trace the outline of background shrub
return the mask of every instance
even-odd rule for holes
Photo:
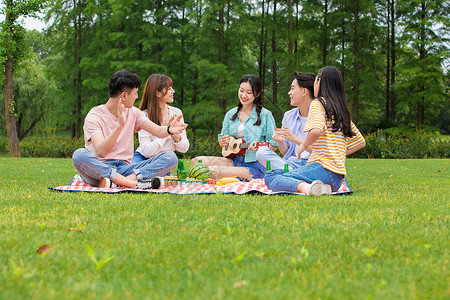
[[[420,129],[407,130],[399,128],[384,130],[380,130],[366,136],[366,147],[355,153],[350,157],[357,158],[393,158],[397,159],[420,158],[450,158],[450,137],[441,135],[435,131]],[[69,158],[75,150],[84,146],[84,139],[75,139],[71,140],[60,136],[51,135],[44,137],[32,137],[26,138],[20,142],[22,156],[41,157],[60,157]],[[184,159],[189,159],[198,156],[221,156],[221,149],[216,135],[209,135],[211,136],[189,137],[190,147],[187,153],[180,153],[176,152],[178,157]],[[135,150],[139,144],[138,139],[135,137]],[[5,141],[7,148],[7,141]]]
[[[353,154],[351,157],[364,158],[396,158],[400,159],[411,158],[446,158],[450,157],[450,140],[437,132],[420,129],[408,130],[404,130],[396,128],[392,130],[378,131],[366,136],[366,147]]]
[[[20,143],[21,155],[24,157],[41,157],[64,158],[70,158],[76,149],[84,147],[84,139],[69,139],[52,135],[45,137],[31,137],[23,139]]]
[[[212,136],[203,136],[194,138],[189,136],[190,147],[187,153],[177,153],[178,158],[193,158],[199,156],[222,156],[221,147],[219,146],[218,139],[216,135]]]

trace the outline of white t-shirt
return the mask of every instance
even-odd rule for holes
[[[238,138],[243,139],[244,139],[245,127],[245,123],[241,122],[240,121],[239,127],[238,125],[237,132]]]

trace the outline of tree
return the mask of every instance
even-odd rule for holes
[[[416,107],[416,125],[421,126],[425,124],[425,107],[431,112],[436,105],[430,105],[445,101],[443,92],[444,76],[441,65],[443,61],[449,54],[448,41],[450,5],[448,1],[440,0],[411,0],[403,3],[402,10],[405,17],[403,18],[404,26],[403,34],[401,37],[408,60],[401,65],[401,70],[406,74],[411,76],[408,81],[403,84],[410,94],[410,103]],[[430,112],[429,118],[433,116]]]
[[[1,23],[2,32],[1,36],[2,44],[1,50],[2,64],[4,68],[5,78],[5,116],[7,131],[9,150],[10,157],[20,157],[20,149],[18,141],[17,130],[15,116],[13,85],[14,70],[18,65],[26,52],[29,48],[24,46],[24,29],[18,22],[18,17],[32,16],[44,6],[46,0],[31,0],[27,1],[23,0],[3,0],[2,3],[6,6],[1,10],[6,13],[5,21]]]
[[[55,112],[58,106],[56,86],[53,81],[49,78],[45,72],[46,66],[45,51],[46,43],[42,41],[42,34],[34,30],[26,32],[26,38],[33,51],[23,63],[24,67],[19,71],[14,79],[14,105],[16,109],[16,124],[18,139],[21,140],[31,133],[38,127],[48,129],[52,127],[52,122],[55,118]]]
[[[55,0],[47,15],[47,20],[53,19],[53,23],[48,30],[48,34],[57,41],[54,45],[55,51],[61,54],[60,60],[59,64],[55,65],[54,73],[60,84],[60,88],[64,91],[64,99],[67,105],[66,109],[71,109],[71,114],[67,120],[71,129],[72,138],[78,138],[81,136],[82,126],[83,89],[82,82],[84,77],[82,72],[81,63],[86,44],[85,29],[90,22],[89,18],[85,12],[91,3],[87,0]]]

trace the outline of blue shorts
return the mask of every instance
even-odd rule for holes
[[[245,162],[244,158],[246,157],[243,155],[239,155],[232,158],[233,164],[236,167],[246,167],[253,176],[252,178],[256,179],[260,178],[264,178],[265,174],[265,170],[264,166],[257,161],[251,162]]]

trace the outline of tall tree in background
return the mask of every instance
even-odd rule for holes
[[[328,18],[329,0],[324,0],[323,7],[323,16],[322,37],[322,62],[323,66],[327,66],[328,45],[328,35],[329,37],[328,28]]]
[[[430,104],[443,100],[442,89],[444,81],[441,63],[449,54],[448,42],[449,40],[448,36],[450,5],[448,1],[440,0],[411,0],[403,3],[402,9],[405,15],[404,22],[405,26],[402,38],[405,48],[411,47],[413,52],[407,52],[408,60],[402,67],[403,72],[410,75],[410,79],[406,84],[406,89],[410,92],[411,104],[416,106],[416,126],[423,126],[426,117],[425,108],[426,106],[430,112],[427,117],[433,117],[433,105]]]
[[[277,62],[277,34],[276,34],[278,29],[277,26],[277,0],[273,0],[273,10],[272,15],[273,13],[272,19],[273,17],[272,32],[272,41],[271,45],[272,49],[272,101],[275,106],[278,102],[277,98],[278,88],[277,67],[278,69]]]
[[[352,99],[352,118],[356,125],[358,123],[359,105],[359,97],[360,71],[361,73],[360,66],[360,35],[359,30],[360,22],[359,24],[360,14],[359,1],[355,1],[353,11],[354,15],[353,16],[353,24],[354,28],[353,35],[353,53],[354,57],[353,58],[354,62],[353,67],[353,85],[352,90],[353,94]]]
[[[389,30],[388,35],[390,34],[389,40],[388,38],[389,48],[388,47],[390,57],[389,62],[390,63],[389,70],[390,74],[387,76],[390,80],[389,89],[389,98],[390,106],[389,113],[390,124],[395,124],[396,120],[396,95],[395,91],[396,73],[396,22],[397,16],[396,12],[395,5],[396,0],[388,0],[389,20],[388,26]]]
[[[41,0],[19,1],[9,0],[1,1],[4,6],[3,10],[5,13],[5,21],[1,23],[1,45],[1,63],[4,68],[5,80],[5,117],[7,130],[9,153],[10,157],[20,157],[20,149],[18,141],[14,104],[13,85],[14,68],[16,67],[28,49],[24,44],[24,29],[18,22],[18,17],[33,16],[44,6],[45,1]]]
[[[59,105],[56,87],[50,76],[46,76],[47,62],[46,58],[47,54],[46,49],[48,45],[43,38],[43,34],[35,30],[31,31],[27,31],[25,37],[31,50],[26,60],[23,61],[24,67],[18,72],[14,79],[14,102],[16,118],[17,132],[19,141],[31,134],[37,129],[42,129],[47,130],[53,126],[52,122],[56,117],[53,112],[53,108]]]
[[[83,77],[81,63],[87,38],[83,36],[90,21],[85,12],[88,6],[92,6],[94,4],[88,0],[57,0],[51,7],[47,16],[47,20],[53,19],[53,24],[49,30],[49,35],[51,35],[58,41],[54,46],[54,51],[62,54],[61,60],[59,65],[55,66],[55,77],[60,81],[60,86],[64,91],[64,95],[67,99],[68,106],[71,111],[71,115],[66,114],[68,125],[70,126],[72,138],[80,138],[83,121],[82,114],[83,102],[83,88],[82,83]]]

